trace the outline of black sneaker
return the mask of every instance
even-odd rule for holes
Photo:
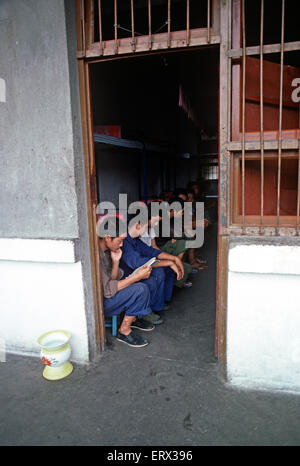
[[[144,331],[150,331],[154,330],[155,327],[156,326],[151,323],[142,319],[137,319],[131,326],[131,328],[135,328]]]
[[[119,332],[118,333],[116,339],[132,347],[136,347],[139,348],[147,346],[149,342],[138,334],[132,331],[129,335],[125,335]]]

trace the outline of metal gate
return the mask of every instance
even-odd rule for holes
[[[221,2],[220,93],[219,234],[218,300],[216,352],[225,367],[226,361],[226,311],[227,289],[227,263],[229,239],[231,235],[261,236],[299,236],[300,190],[299,136],[300,66],[300,33],[297,24],[297,13],[293,10],[295,2],[287,0],[228,0]]]

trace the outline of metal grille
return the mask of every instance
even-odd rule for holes
[[[77,27],[80,32],[78,36],[78,58],[86,57],[90,58],[125,54],[148,51],[219,43],[219,0],[102,0],[77,0]]]
[[[300,67],[300,41],[289,41],[289,37],[295,38],[296,31],[287,31],[287,22],[292,14],[291,0],[280,0],[280,42],[265,44],[265,35],[266,23],[271,32],[272,15],[266,16],[266,0],[255,1],[261,13],[256,17],[247,17],[247,6],[254,5],[254,0],[232,0],[229,19],[229,35],[232,30],[228,46],[228,108],[228,127],[227,148],[231,156],[231,179],[229,229],[240,234],[299,235],[300,211],[300,162],[299,125],[300,119],[299,102],[291,102],[292,86],[300,84],[300,68],[288,66],[291,54],[299,53],[296,57],[297,66]],[[249,178],[255,166],[258,177],[251,184],[259,193],[259,205],[253,214],[248,206],[252,195]],[[258,45],[247,46],[247,28],[259,30]],[[278,84],[266,92],[266,83],[270,78],[271,69],[278,70]],[[288,215],[284,214],[283,193],[294,202],[296,196],[295,205]],[[275,185],[276,191],[276,206],[274,201],[273,212],[265,203],[271,204],[270,195]],[[257,96],[247,96],[250,81],[259,90]],[[257,106],[256,121],[251,123],[260,127],[254,131],[250,126],[255,104]],[[274,183],[266,185],[267,180],[271,177],[271,165]],[[255,76],[253,68],[257,60],[259,71]],[[277,116],[272,118],[267,113],[272,111]],[[289,5],[289,17],[285,16]],[[268,95],[272,93],[273,103]],[[289,83],[290,76],[295,78]],[[251,97],[257,104],[251,103]],[[287,204],[287,209],[292,208]],[[259,22],[255,26],[254,21]],[[288,118],[293,121],[289,123]]]

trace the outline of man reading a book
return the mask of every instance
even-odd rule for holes
[[[143,265],[151,258],[156,258],[160,261],[152,267],[151,275],[142,281],[148,286],[150,293],[150,306],[153,312],[144,316],[143,320],[147,320],[155,325],[162,323],[162,318],[154,311],[161,311],[167,308],[166,304],[171,300],[175,277],[180,280],[183,276],[184,271],[181,259],[147,245],[140,239],[148,227],[148,215],[145,217],[144,224],[142,220],[135,222],[135,215],[128,215],[128,231],[122,247],[123,254],[122,255],[121,264],[126,276],[130,275],[135,269]]]
[[[101,264],[101,272],[103,292],[103,296],[104,314],[107,316],[120,315],[124,310],[125,314],[117,335],[117,339],[133,347],[143,347],[148,345],[148,341],[135,331],[131,330],[134,328],[145,331],[151,331],[156,327],[152,324],[142,319],[153,312],[150,306],[150,291],[148,286],[140,281],[149,279],[151,272],[151,267],[142,267],[133,277],[123,278],[124,272],[119,266],[122,255],[121,248],[127,233],[120,233],[120,227],[123,221],[123,232],[127,230],[127,226],[119,215],[113,214],[107,214],[100,217],[97,223],[97,233],[99,237],[99,245]],[[115,235],[108,234],[100,227],[105,224],[107,232],[115,231]]]

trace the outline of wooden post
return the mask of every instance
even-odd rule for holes
[[[91,0],[87,0],[87,13],[86,22],[87,20],[86,28],[87,44],[87,48],[90,48],[92,44],[94,41],[94,2]]]
[[[168,27],[168,35],[167,44],[168,48],[170,47],[171,43],[171,0],[168,0],[168,21],[167,19]]]
[[[150,51],[152,48],[152,29],[151,12],[151,0],[148,0],[148,26],[149,42],[149,46],[148,47]]]
[[[260,216],[261,214],[261,226],[263,226],[264,210],[264,110],[263,87],[264,76],[263,71],[263,53],[264,31],[264,0],[261,0],[261,14],[260,37],[260,140],[261,162],[261,211]]]
[[[95,336],[96,346],[99,351],[103,351],[105,344],[105,327],[103,307],[102,286],[100,268],[100,263],[99,250],[97,245],[98,239],[96,232],[96,218],[97,198],[93,193],[96,173],[95,169],[94,146],[92,129],[90,91],[89,64],[82,59],[78,61],[81,110],[82,119],[83,137],[85,164],[85,174],[87,199],[88,217],[90,253],[94,301],[94,316]]]
[[[104,54],[103,53],[103,42],[102,25],[102,7],[101,0],[98,0],[98,12],[99,30],[99,35],[100,51],[100,55]]]
[[[231,0],[221,0],[220,5],[220,34],[221,38],[220,51],[220,80],[219,103],[219,230],[218,234],[217,279],[216,301],[217,303],[216,328],[215,350],[221,366],[222,371],[225,376],[226,368],[226,331],[227,309],[227,262],[229,238],[226,235],[228,225],[229,207],[230,161],[230,154],[227,148],[229,140],[229,123],[228,119],[229,115],[228,108],[230,92],[229,88],[230,84],[229,80],[230,74],[229,66],[230,62],[228,55],[231,39],[230,35],[231,27]]]
[[[135,36],[134,19],[134,0],[131,0],[131,26],[132,40],[131,42],[132,50],[134,53],[136,49]]]
[[[242,226],[245,227],[245,115],[245,104],[246,106],[245,98],[246,64],[246,42],[245,19],[245,0],[242,0],[242,48],[243,52],[242,59]]]
[[[186,2],[186,45],[188,46],[190,42],[190,0],[186,0],[187,4]]]
[[[282,10],[281,33],[281,39],[280,62],[280,86],[279,109],[279,135],[278,140],[279,138],[278,145],[279,143],[278,152],[278,165],[277,188],[277,220],[276,224],[277,228],[277,234],[279,234],[278,230],[280,221],[280,206],[281,192],[280,194],[281,186],[281,177],[282,143],[282,118],[283,96],[283,76],[284,54],[284,35],[285,27],[284,29],[285,7],[285,0],[282,0]]]

